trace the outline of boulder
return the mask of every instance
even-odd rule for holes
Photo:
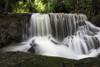
[[[35,49],[33,48],[35,48],[37,44],[36,45],[35,41],[34,39],[30,45],[31,47],[28,51],[28,52],[35,53]]]
[[[35,53],[35,50],[32,46],[28,51],[28,52]]]

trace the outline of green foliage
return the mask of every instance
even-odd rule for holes
[[[46,4],[44,4],[41,0],[39,1],[40,0],[35,0],[34,5],[35,3],[36,7],[35,10],[36,8],[37,12],[43,12],[47,9],[44,8],[46,8]]]
[[[30,12],[30,8],[31,8],[31,12],[41,12],[39,13],[48,12],[53,12],[53,2],[52,1],[54,0],[49,0],[51,1],[47,0],[46,4],[44,1],[45,0],[34,0],[34,2],[31,2],[27,0],[28,1],[24,3],[24,1],[20,0],[22,1],[18,1],[16,2],[11,4],[12,10],[14,12]]]
[[[91,2],[95,0],[13,0],[11,1],[10,2],[10,6],[9,7],[11,8],[7,8],[10,10],[8,11],[15,12],[35,12],[33,13],[37,12],[44,13],[56,12],[57,14],[57,12],[70,13],[84,13],[88,15],[89,16],[94,15],[95,12],[97,12],[99,15],[100,11],[100,1],[98,0],[96,1],[98,1],[97,5],[98,5],[97,9],[94,5],[94,9],[93,7],[92,9],[93,3]],[[3,12],[6,4],[7,0],[0,0],[0,12]],[[93,12],[94,10],[94,13]]]
[[[12,11],[15,12],[29,12],[28,6],[29,8],[29,2],[26,2],[24,5],[23,1],[19,1],[14,4],[11,4],[12,8],[13,8]]]
[[[83,13],[89,16],[91,16],[89,15],[94,13],[91,13],[92,6],[91,8],[92,4],[92,0],[86,0],[86,3],[85,0],[61,0],[60,2],[57,0],[58,2],[59,3],[54,6],[55,7],[54,12],[59,12],[72,13]]]
[[[35,7],[36,11],[41,13],[45,12],[49,13],[47,12],[53,12],[53,0],[46,0],[46,2],[43,0],[34,0]]]

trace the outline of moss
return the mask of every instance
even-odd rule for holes
[[[9,53],[4,53],[0,54],[0,67],[99,67],[100,66],[99,61],[100,63],[100,58],[90,58],[79,60],[75,60],[63,58],[55,57],[51,57],[39,55],[36,55],[32,53],[28,53],[18,52],[7,52]]]

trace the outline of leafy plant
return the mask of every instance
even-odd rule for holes
[[[45,9],[46,7],[46,3],[45,5],[42,1],[36,0],[35,1],[34,3],[36,6],[35,10],[36,8],[37,12],[43,12],[47,9]]]
[[[29,12],[29,11],[28,7],[27,9],[29,2],[26,2],[25,5],[23,1],[19,1],[14,4],[11,4],[12,8],[13,8],[12,11],[15,12]]]

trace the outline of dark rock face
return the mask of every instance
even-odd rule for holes
[[[1,32],[0,35],[0,47],[6,46],[6,45],[11,43],[12,39],[12,37],[9,33]]]
[[[31,14],[32,13],[1,13],[0,16],[0,47],[6,46],[7,45],[11,43],[12,42],[21,42],[22,40],[22,29],[23,31],[22,27],[23,29],[23,24],[29,23],[30,18]]]
[[[92,18],[91,17],[91,22],[95,25],[99,27],[100,27],[100,15],[99,15],[97,16],[96,16]]]

